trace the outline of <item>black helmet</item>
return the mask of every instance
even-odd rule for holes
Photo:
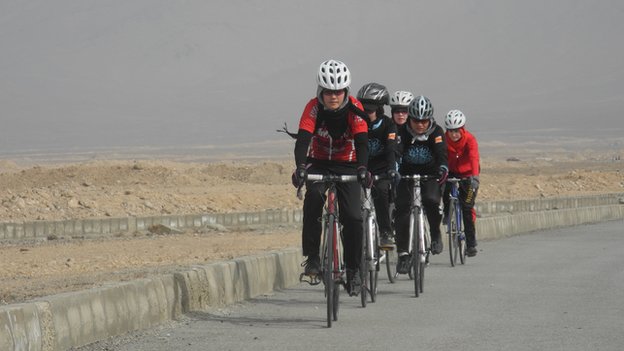
[[[381,106],[385,105],[389,103],[389,92],[385,86],[377,83],[368,83],[361,87],[357,94],[357,97],[363,105],[368,105],[368,107],[376,106],[375,110],[376,109]],[[370,107],[369,110],[373,110]]]
[[[408,107],[408,113],[409,117],[418,120],[429,120],[433,118],[433,106],[431,102],[427,97],[423,96],[416,96],[410,103]]]

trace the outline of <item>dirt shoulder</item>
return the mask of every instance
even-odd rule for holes
[[[170,214],[257,211],[280,208],[300,208],[302,204],[296,197],[290,182],[292,161],[187,163],[159,160],[123,161],[101,160],[81,163],[25,166],[9,161],[0,161],[0,220],[6,222]],[[129,233],[105,240],[80,239],[0,245],[0,304],[21,302],[36,297],[97,286],[113,281],[127,280],[176,270],[183,267],[300,245],[300,232],[291,228],[273,228],[265,230],[242,232],[218,232],[203,230],[173,235],[155,235],[145,232]],[[575,156],[558,160],[537,158],[522,160],[482,160],[481,187],[477,201],[624,192],[624,164],[610,160]]]

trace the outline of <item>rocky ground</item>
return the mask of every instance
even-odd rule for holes
[[[276,208],[297,208],[301,206],[290,183],[292,161],[218,162],[214,163],[178,162],[164,160],[104,160],[62,164],[26,165],[10,161],[0,161],[0,221],[8,222],[104,217],[140,216],[161,214],[254,211]],[[0,248],[0,304],[13,303],[44,295],[96,286],[112,281],[126,280],[175,270],[181,267],[287,247],[299,246],[300,234],[295,228],[273,228],[246,232],[215,232],[207,229],[180,234],[158,235],[147,232],[126,233],[106,240],[56,240],[32,243],[1,243]],[[537,157],[498,159],[482,159],[481,190],[477,201],[624,192],[624,164],[619,160],[575,154],[552,158]]]

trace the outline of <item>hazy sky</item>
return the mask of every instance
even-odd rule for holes
[[[392,90],[408,90],[431,98],[438,122],[449,109],[460,108],[468,117],[468,127],[484,140],[508,140],[512,138],[543,138],[548,135],[594,137],[621,137],[624,132],[624,47],[621,36],[624,32],[624,1],[524,1],[477,0],[395,1],[371,1],[111,0],[0,0],[0,152],[142,146],[218,145],[285,138],[274,131],[285,122],[295,128],[305,103],[315,94],[315,74],[321,61],[332,58],[344,61],[352,71],[354,95],[362,84],[375,80]]]

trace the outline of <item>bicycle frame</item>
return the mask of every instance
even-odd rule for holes
[[[426,229],[424,208],[422,204],[421,187],[421,182],[434,178],[427,175],[417,175],[408,175],[400,177],[403,179],[411,180],[412,190],[412,199],[410,207],[409,230],[409,252],[411,256],[411,276],[414,280],[415,296],[417,297],[423,292],[425,267],[427,263],[429,253],[429,249],[426,236],[428,231]],[[416,229],[419,233],[413,233]]]
[[[418,221],[418,252],[420,256],[419,258],[421,263],[425,263],[426,258],[425,254],[427,253],[425,246],[424,234],[425,230],[425,221],[424,208],[422,205],[421,189],[420,180],[426,180],[426,176],[416,175],[411,175],[407,176],[403,176],[402,179],[410,179],[413,181],[412,192],[412,200],[410,212],[409,229],[409,243],[408,252],[414,252],[414,232],[416,220]]]

